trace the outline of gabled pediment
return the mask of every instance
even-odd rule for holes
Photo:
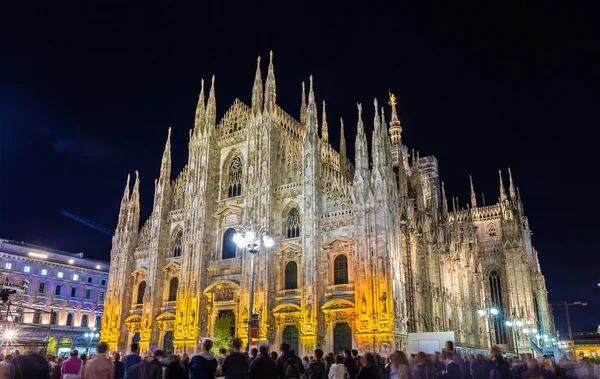
[[[81,309],[81,312],[87,313],[91,313],[92,311],[92,309],[88,307]]]
[[[292,254],[296,254],[301,253],[302,249],[301,245],[297,243],[288,241],[283,243],[277,251],[275,251],[275,255],[278,256]]]
[[[168,264],[163,267],[163,271],[165,272],[172,271],[179,271],[181,266],[180,265],[178,262],[174,261],[170,261]]]
[[[32,306],[37,308],[39,307],[43,308],[45,307],[45,303],[43,302],[36,302],[32,304]]]
[[[169,320],[173,320],[175,319],[175,315],[173,313],[167,312],[165,312],[161,314],[156,318],[156,321]]]
[[[60,304],[54,304],[50,306],[51,309],[58,310],[62,309],[64,307]]]
[[[297,304],[289,303],[285,303],[277,306],[273,309],[272,313],[275,314],[284,313],[288,313],[301,312],[301,308]]]
[[[337,300],[332,300],[324,304],[321,308],[322,311],[331,310],[346,309],[351,308],[355,308],[355,304],[352,302],[348,300],[344,299],[335,299]]]
[[[337,236],[323,244],[323,249],[328,249],[339,246],[348,247],[352,246],[354,245],[354,241],[345,237]]]
[[[70,306],[66,308],[68,312],[69,311],[73,311],[73,312],[77,311],[77,307],[73,306]]]
[[[222,208],[213,215],[213,218],[218,219],[232,215],[241,216],[243,213],[243,207],[231,204],[225,204]]]

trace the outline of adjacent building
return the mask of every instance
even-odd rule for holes
[[[572,332],[573,340],[567,340],[565,351],[570,352],[572,359],[581,359],[586,357],[591,358],[598,358],[600,355],[600,327],[581,331],[576,331]]]
[[[0,288],[11,288],[17,292],[11,297],[9,310],[6,303],[0,305],[0,317],[4,323],[12,322],[17,331],[18,341],[47,341],[48,352],[54,354],[65,354],[73,347],[82,352],[93,346],[97,338],[86,337],[85,333],[96,333],[100,330],[108,280],[109,266],[107,262],[83,258],[83,253],[75,254],[16,241],[0,239]]]
[[[260,318],[256,339],[276,346],[285,341],[303,355],[317,347],[337,354],[345,348],[386,353],[405,347],[409,332],[455,331],[457,346],[485,349],[491,342],[509,350],[529,348],[529,337],[521,332],[515,340],[504,322],[510,319],[553,335],[554,326],[544,281],[519,193],[509,171],[507,187],[500,173],[498,191],[487,203],[476,195],[472,181],[469,203],[452,198],[450,208],[435,156],[422,157],[402,143],[402,128],[393,95],[385,112],[375,100],[371,106],[358,105],[354,164],[347,158],[344,122],[340,119],[339,152],[331,143],[325,103],[319,113],[311,76],[307,99],[303,83],[297,120],[278,105],[272,54],[264,81],[259,60],[249,106],[237,99],[218,121],[214,76],[206,102],[203,83],[189,140],[189,161],[175,177],[172,173],[170,131],[155,184],[152,213],[140,229],[140,200],[138,172],[132,192],[128,178],[121,204],[111,252],[110,278],[101,337],[115,350],[124,351],[132,341],[138,341],[143,350],[156,346],[168,350],[193,352],[201,337],[210,336],[217,318],[229,316],[233,333],[246,340],[249,315],[250,258],[231,241],[237,227],[268,228],[276,242],[273,248],[260,250],[255,260],[254,307]],[[478,315],[486,298],[497,311],[489,330],[487,321]],[[372,138],[368,145],[364,118],[371,118]]]

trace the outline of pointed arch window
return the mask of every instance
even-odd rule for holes
[[[176,277],[172,278],[169,284],[169,292],[168,301],[176,301],[177,296],[178,284],[178,279],[179,278]]]
[[[236,245],[233,241],[233,237],[236,232],[234,228],[230,228],[225,232],[223,236],[222,249],[222,259],[228,259],[236,257]]]
[[[295,261],[291,261],[286,265],[285,270],[285,289],[288,290],[293,289],[297,289],[298,287],[298,281],[297,264]]]
[[[228,176],[228,197],[233,197],[242,195],[242,172],[243,166],[242,161],[240,157],[234,157],[230,164]]]
[[[338,255],[334,261],[334,284],[338,285],[339,284],[348,284],[348,258],[344,255]]]
[[[143,301],[146,288],[146,283],[147,282],[143,281],[138,285],[138,290],[137,295],[136,304],[143,304]]]
[[[489,275],[488,280],[489,280],[490,298],[494,307],[498,309],[499,314],[503,314],[503,299],[502,286],[500,274],[497,270],[492,270]],[[496,317],[494,320],[494,330],[495,344],[507,344],[507,334],[505,326],[500,317]]]
[[[82,315],[81,322],[81,327],[86,327],[88,326],[88,322],[89,316],[87,314],[83,314],[85,315]]]
[[[285,229],[286,227],[286,234],[287,238],[295,238],[300,237],[300,232],[301,228],[300,227],[301,223],[300,218],[300,214],[298,208],[294,207],[289,210],[286,220]]]
[[[488,229],[488,233],[490,237],[492,237],[496,236],[496,230],[494,225],[492,224],[491,224]]]
[[[172,256],[175,257],[180,257],[182,254],[182,250],[183,232],[180,230],[176,235],[173,244]]]

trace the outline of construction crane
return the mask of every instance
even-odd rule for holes
[[[100,232],[110,236],[114,236],[114,231],[96,223],[90,220],[76,215],[63,209],[62,209],[60,213],[72,219],[90,227]]]

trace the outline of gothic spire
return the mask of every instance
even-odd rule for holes
[[[137,170],[135,171],[136,177],[133,189],[128,206],[127,229],[134,232],[137,232],[139,225],[140,206],[139,195],[139,174]]]
[[[393,145],[401,145],[401,135],[402,129],[400,121],[397,114],[396,104],[396,99],[395,95],[390,92],[389,95],[389,105],[391,106],[392,110],[391,120],[390,124],[389,131],[391,135],[391,141]]]
[[[263,104],[263,85],[260,66],[261,58],[262,57],[258,56],[257,61],[257,66],[256,70],[255,79],[252,91],[252,110],[255,115],[259,114],[262,110]]]
[[[314,90],[313,87],[313,78],[311,74],[310,78],[309,89],[309,98],[307,110],[307,136],[317,136],[318,130],[317,107],[316,107]]]
[[[369,171],[369,163],[367,142],[362,117],[362,105],[359,103],[357,103],[358,112],[358,116],[357,133],[355,144],[356,158],[355,180],[358,178],[362,178],[363,181],[368,181]]]
[[[322,121],[321,132],[322,130],[322,139],[324,143],[328,143],[328,136],[329,138],[328,131],[328,125],[326,119],[326,105],[324,100],[323,102]]]
[[[500,194],[500,201],[503,202],[507,200],[507,198],[505,190],[503,183],[501,170],[498,170],[499,176]]]
[[[206,118],[207,128],[216,128],[216,110],[215,87],[215,77],[213,74],[212,79],[211,88],[210,88],[207,106],[206,111]]]
[[[304,126],[306,125],[306,117],[307,107],[306,100],[305,87],[305,83],[303,80],[302,85],[302,97],[301,101],[300,118],[301,125]]]
[[[515,188],[513,181],[512,175],[510,167],[508,168],[509,176],[509,193],[511,201],[515,201],[517,200],[517,196]]]
[[[127,211],[129,202],[130,192],[130,174],[127,175],[126,185],[124,191],[123,197],[121,202],[118,221],[117,229],[122,226],[126,219],[127,215]]]
[[[375,108],[374,123],[374,128],[372,136],[372,157],[373,167],[379,167],[382,162],[382,149],[383,147],[381,143],[382,141],[380,136],[381,134],[381,126],[378,108],[378,103],[376,97],[373,103]]]
[[[442,184],[442,211],[445,219],[448,215],[448,206],[447,199],[446,195],[444,182],[442,180],[441,186]]]
[[[170,181],[171,171],[171,145],[170,141],[171,133],[171,126],[168,130],[168,135],[163,154],[161,162],[160,178],[165,178]]]
[[[486,205],[485,196],[483,192],[482,193],[482,201],[484,208]]]
[[[471,198],[471,204],[472,208],[476,208],[477,206],[476,193],[475,195],[474,187],[471,175],[469,175],[470,184],[470,188],[471,194],[470,192]]]
[[[346,142],[344,134],[344,125],[343,120],[344,119],[340,118],[340,168],[340,172],[344,175],[346,174],[347,166],[346,168],[347,163],[346,146]]]
[[[276,88],[274,72],[273,59],[273,53],[274,52],[270,51],[270,60],[269,64],[267,77],[265,85],[264,98],[264,107],[267,112],[271,112],[274,110],[276,102]]]
[[[205,120],[205,107],[204,82],[204,78],[201,81],[201,89],[197,105],[195,117],[195,125],[194,129],[195,133],[199,132],[202,128]]]

